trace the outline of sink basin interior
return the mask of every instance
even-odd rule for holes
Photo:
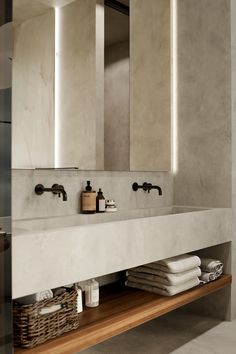
[[[200,211],[208,209],[194,207],[184,206],[166,206],[166,207],[142,209],[124,210],[112,213],[104,213],[88,215],[84,214],[79,214],[64,216],[60,216],[44,218],[25,219],[17,220],[13,220],[13,232],[19,230],[39,230],[56,229],[66,227],[73,227],[83,225],[93,224],[126,220],[154,217],[170,215]]]

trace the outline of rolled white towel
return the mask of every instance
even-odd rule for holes
[[[201,267],[202,271],[207,272],[212,272],[223,271],[223,264],[220,260],[205,258],[201,258]]]
[[[201,261],[199,257],[194,255],[193,255],[186,254],[178,256],[169,258],[159,261],[147,264],[144,266],[166,272],[173,273],[178,273],[186,271],[192,269],[201,265]]]
[[[140,283],[141,282],[135,282],[128,280],[124,284],[129,287],[135,288],[153,293],[165,296],[172,296],[174,295],[190,289],[199,285],[200,281],[198,277],[195,278],[183,284],[175,286],[165,286],[165,288],[161,288],[156,286],[149,285]]]
[[[216,279],[216,276],[214,272],[202,272],[200,279],[201,280],[205,282],[206,283],[207,283]]]
[[[184,272],[173,274],[174,273],[169,273],[158,270],[153,269],[146,267],[141,266],[141,267],[132,268],[126,272],[127,277],[128,276],[134,276],[142,279],[146,279],[151,281],[155,281],[164,284],[172,286],[182,284],[196,277],[200,277],[201,275],[201,270],[198,266],[190,270]]]
[[[219,278],[223,273],[223,268],[221,268],[221,269],[215,272],[216,278]]]
[[[44,290],[46,291],[39,292],[35,294],[30,295],[23,297],[17,299],[17,303],[18,302],[21,304],[27,305],[35,303],[46,299],[50,299],[53,298],[53,294],[52,290]]]
[[[214,281],[215,280],[221,276],[223,271],[221,270],[223,269],[219,270],[215,272],[202,272],[201,277],[200,275],[200,280],[205,281],[203,282],[207,283],[211,281]]]

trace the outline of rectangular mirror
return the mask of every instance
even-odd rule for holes
[[[73,0],[13,0],[14,4],[13,107],[13,168],[56,168],[77,167],[82,170],[139,171],[168,171],[171,166],[171,51],[170,24],[170,1],[162,0]]]

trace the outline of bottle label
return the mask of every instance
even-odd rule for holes
[[[100,199],[99,202],[99,211],[102,212],[100,211],[105,211],[105,199]]]
[[[83,192],[82,199],[82,210],[85,211],[96,211],[96,193],[94,192],[89,193]]]
[[[89,286],[86,286],[85,291],[85,297],[86,305],[91,304],[91,292]]]
[[[91,284],[87,284],[85,288],[85,296],[86,306],[91,307],[98,306],[99,302],[99,288],[94,288]]]
[[[96,303],[99,302],[99,289],[93,289],[92,292],[91,297],[92,297],[91,301],[92,299],[92,303]]]

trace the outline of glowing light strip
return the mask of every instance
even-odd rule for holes
[[[178,170],[178,27],[177,4],[177,0],[171,0],[171,92],[172,90],[171,97],[171,110],[172,132],[172,171],[175,175]]]
[[[55,127],[54,132],[54,167],[60,167],[60,163],[59,159],[60,155],[60,142],[59,138],[60,134],[59,117],[60,107],[59,109],[60,103],[60,84],[59,86],[60,78],[59,62],[60,44],[60,10],[59,8],[55,8],[55,73],[54,86],[55,84],[54,93],[55,96],[54,101],[54,123]]]

